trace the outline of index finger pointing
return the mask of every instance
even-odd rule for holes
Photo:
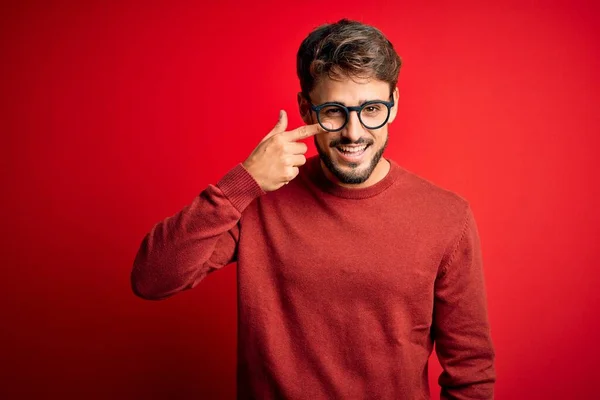
[[[317,124],[308,125],[302,126],[291,131],[285,133],[286,137],[293,141],[300,140],[313,136],[320,133],[327,132],[326,130],[317,123]]]

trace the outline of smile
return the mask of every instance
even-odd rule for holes
[[[344,145],[340,145],[335,148],[342,159],[353,162],[360,161],[362,157],[365,153],[369,145],[350,146]]]

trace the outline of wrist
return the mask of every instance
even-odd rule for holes
[[[241,165],[244,169],[254,180],[261,188],[264,192],[264,186],[260,180],[257,173],[254,170],[252,163],[247,160],[243,162],[242,161]]]

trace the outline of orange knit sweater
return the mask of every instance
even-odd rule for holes
[[[418,176],[390,160],[391,168],[385,178],[369,188],[350,189],[335,185],[324,176],[317,156],[308,159],[297,178],[277,191],[265,193],[240,163],[233,168],[215,185],[210,185],[180,212],[157,223],[145,237],[135,259],[131,278],[134,293],[146,299],[162,299],[197,285],[208,274],[236,260],[238,267],[238,399],[429,399],[427,365],[434,345],[444,371],[439,379],[444,399],[492,399],[495,379],[494,350],[490,334],[479,236],[471,208],[465,199]]]

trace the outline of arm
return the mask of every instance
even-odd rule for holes
[[[235,261],[239,231],[238,223],[244,209],[256,198],[268,191],[276,190],[298,176],[300,166],[306,162],[305,154],[307,146],[296,141],[324,132],[318,123],[287,131],[287,114],[282,110],[277,124],[263,139],[246,160],[232,169],[216,186],[210,185],[190,204],[176,214],[156,224],[143,240],[135,260],[131,276],[131,285],[135,294],[146,299],[163,299],[183,290],[193,288],[209,273]]]
[[[464,223],[450,254],[441,265],[435,285],[435,297],[432,333],[436,344],[436,352],[443,370],[439,378],[442,400],[458,399],[463,400],[469,399],[488,400],[493,399],[493,389],[496,378],[494,363],[495,353],[491,338],[486,301],[486,296],[479,235],[471,208],[467,206]]]
[[[158,222],[144,238],[135,258],[131,275],[132,290],[138,296],[145,299],[159,300],[173,295],[181,291],[193,288],[209,273],[235,261],[239,231],[238,223],[244,209],[256,198],[265,193],[242,165],[239,164],[232,169],[215,185],[210,185],[189,204],[176,214]]]

